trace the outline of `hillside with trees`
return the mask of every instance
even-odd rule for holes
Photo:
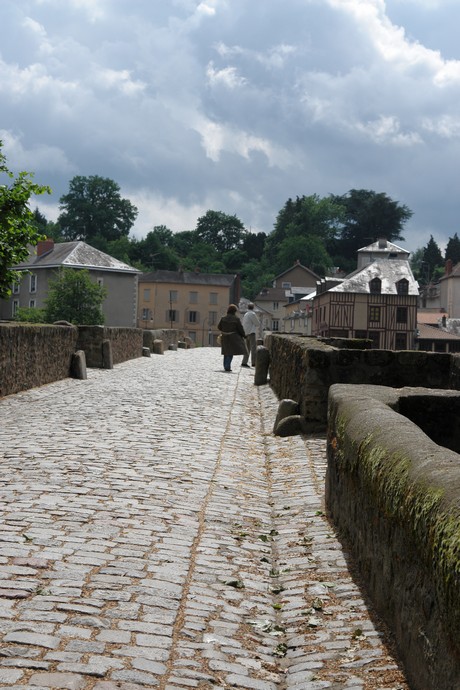
[[[114,181],[97,176],[85,177],[78,176],[69,181],[69,192],[60,198],[60,213],[57,223],[49,223],[37,209],[34,214],[36,229],[58,241],[79,239],[147,273],[158,269],[199,271],[211,273],[241,273],[243,295],[252,298],[277,275],[298,260],[320,276],[337,269],[347,274],[356,268],[356,251],[382,237],[393,242],[403,241],[404,226],[412,216],[412,210],[383,193],[362,189],[352,189],[342,195],[319,196],[315,194],[288,199],[275,218],[273,228],[269,233],[248,231],[237,216],[210,209],[199,218],[194,229],[173,232],[163,224],[155,225],[141,240],[130,235],[138,212],[128,199],[122,199],[118,185]],[[460,260],[460,241],[456,233],[449,241],[444,258],[434,239],[414,253],[412,265],[417,276],[422,282],[435,279],[446,259]]]

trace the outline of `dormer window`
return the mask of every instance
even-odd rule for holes
[[[373,294],[381,294],[381,282],[380,278],[375,278],[370,281],[369,285],[370,293]]]
[[[408,295],[409,289],[409,284],[407,279],[400,279],[396,284],[396,286],[397,294],[402,295]]]

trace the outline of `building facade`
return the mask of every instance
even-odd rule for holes
[[[370,260],[373,244],[366,248],[367,260],[354,272],[342,280],[330,282],[323,280],[318,283],[317,293],[313,300],[312,334],[325,337],[362,338],[371,339],[373,348],[395,350],[416,349],[417,327],[417,308],[419,295],[418,284],[415,280],[408,261],[400,258],[390,258]],[[383,248],[376,243],[379,251]]]
[[[152,273],[142,275],[139,279],[138,312],[138,327],[146,329],[162,329],[166,328],[177,329],[182,336],[190,338],[196,345],[216,346],[218,333],[217,324],[230,303],[238,304],[240,297],[240,285],[239,276],[235,274],[208,274],[196,272],[158,270]]]
[[[304,296],[314,292],[319,276],[297,261],[292,267],[275,277],[271,287],[264,287],[255,298],[254,303],[264,312],[263,329],[274,332],[285,332],[291,330],[291,320],[286,320],[286,305],[299,299]]]
[[[132,327],[136,326],[137,304],[137,282],[140,271],[80,241],[73,242],[55,243],[51,238],[38,243],[37,247],[30,251],[28,259],[13,268],[25,272],[20,283],[14,285],[10,299],[0,300],[0,319],[6,320],[13,319],[19,308],[43,308],[47,299],[50,281],[56,278],[58,271],[63,268],[82,269],[88,270],[92,280],[107,289],[107,295],[102,305],[106,325],[113,327]]]

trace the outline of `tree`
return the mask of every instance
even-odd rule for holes
[[[30,245],[35,245],[41,240],[46,238],[34,223],[34,215],[29,206],[29,202],[32,195],[39,195],[52,192],[48,186],[39,185],[33,182],[33,173],[21,172],[16,176],[8,169],[6,159],[2,151],[2,143],[0,140],[0,298],[7,298],[11,293],[11,285],[20,282],[21,276],[20,272],[11,268],[28,258]]]
[[[327,269],[331,267],[332,263],[321,239],[313,236],[305,237],[288,237],[281,242],[278,249],[277,263],[274,266],[276,273],[278,274],[299,260],[301,264],[309,268],[319,275],[323,276],[327,273]]]
[[[76,176],[69,182],[69,193],[60,197],[60,205],[61,213],[58,220],[64,238],[68,240],[83,240],[90,244],[101,243],[101,239],[107,242],[115,240],[128,235],[138,214],[137,208],[127,199],[121,198],[120,189],[117,183],[110,179],[95,175],[90,177]]]
[[[242,222],[234,215],[228,215],[219,211],[208,210],[205,215],[199,218],[197,222],[196,235],[198,241],[211,245],[219,252],[226,252],[235,249],[241,248],[247,233]]]
[[[401,234],[405,223],[412,217],[413,213],[408,207],[392,200],[386,194],[362,189],[358,190],[353,189],[342,196],[332,196],[332,200],[343,207],[343,221],[337,239],[328,246],[329,252],[355,261],[357,250],[381,238],[391,241],[404,239]]]
[[[449,239],[446,247],[445,256],[446,261],[450,259],[454,265],[460,262],[460,240],[456,232],[453,237]]]
[[[434,239],[432,235],[430,235],[430,239],[424,249],[423,257],[423,261],[427,268],[427,275],[430,281],[432,279],[436,269],[443,267],[443,260],[441,251],[438,245]]]
[[[315,249],[315,254],[319,250],[323,257],[318,264],[331,266],[332,262],[328,257],[327,248],[336,236],[343,216],[343,207],[330,197],[322,198],[315,194],[309,196],[296,197],[295,201],[289,198],[282,210],[278,213],[273,232],[268,236],[265,243],[264,256],[269,263],[277,266],[278,271],[284,270],[287,265],[281,266],[282,262],[287,261],[292,251],[286,247],[294,249],[297,241],[300,247],[307,247],[307,239]],[[307,258],[303,251],[303,256],[294,258],[302,258],[302,262],[311,268],[312,262],[318,263],[316,257]]]
[[[79,269],[65,268],[59,271],[56,279],[50,282],[48,296],[45,307],[46,321],[50,323],[60,320],[64,320],[77,325],[100,325],[104,323],[104,316],[102,310],[102,303],[107,293],[106,289],[92,281],[88,269]]]

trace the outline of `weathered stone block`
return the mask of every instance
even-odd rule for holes
[[[71,369],[70,373],[72,377],[78,379],[82,380],[86,380],[87,376],[86,359],[84,351],[79,350],[73,354],[71,364]]]
[[[156,354],[164,354],[164,344],[163,340],[157,339],[156,338],[153,342],[153,353]]]

